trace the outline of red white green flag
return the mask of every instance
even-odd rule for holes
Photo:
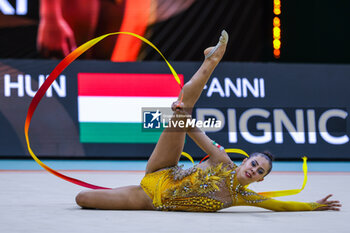
[[[78,73],[78,115],[80,130],[80,141],[83,143],[155,143],[157,142],[161,132],[151,132],[143,129],[142,114],[142,108],[147,107],[161,108],[170,107],[172,102],[176,100],[180,91],[180,87],[171,74],[131,74],[109,73]],[[178,76],[183,83],[183,74]]]

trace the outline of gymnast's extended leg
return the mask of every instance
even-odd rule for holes
[[[197,101],[201,94],[204,87],[213,71],[224,55],[228,39],[227,32],[223,31],[217,46],[208,48],[204,51],[205,59],[198,71],[194,74],[190,81],[185,84],[179,96],[180,101],[183,92],[183,97],[182,101],[184,109],[191,109]],[[162,133],[155,148],[148,161],[146,169],[146,174],[151,173],[160,169],[177,165],[183,150],[184,142],[186,134],[186,131],[174,130],[167,128]]]

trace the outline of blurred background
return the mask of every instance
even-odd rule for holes
[[[110,32],[121,31],[127,31],[134,32],[145,37],[151,41],[173,61],[201,61],[203,48],[211,44],[215,44],[217,36],[222,29],[226,29],[230,36],[230,43],[224,61],[275,62],[336,63],[348,63],[350,46],[348,42],[350,38],[350,32],[347,26],[350,17],[347,13],[350,3],[344,0],[309,0],[281,1],[267,0],[263,1],[255,0],[246,1],[240,0],[176,0],[172,1],[162,0],[55,0],[1,0],[0,5],[0,39],[1,47],[0,58],[30,59],[45,58],[62,58],[74,48],[91,39]],[[116,61],[157,60],[161,59],[153,49],[128,36],[115,37],[106,40],[93,48],[89,53],[83,55],[82,59],[99,59]],[[273,30],[276,26],[281,29],[280,38],[281,44],[280,48],[281,54],[277,60],[273,53]],[[127,55],[120,47],[129,45],[130,47]],[[275,36],[279,36],[275,28]],[[133,40],[137,41],[135,45]]]
[[[207,131],[208,135],[225,147],[241,148],[251,152],[259,150],[269,150],[276,155],[276,160],[297,160],[304,154],[316,160],[350,160],[350,155],[348,122],[350,74],[350,31],[348,26],[350,2],[343,0],[297,0],[291,1],[275,0],[54,0],[0,0],[0,158],[30,158],[26,149],[23,130],[25,118],[30,101],[47,76],[60,61],[77,47],[87,41],[104,34],[117,31],[132,32],[142,36],[154,43],[186,82],[198,68],[203,58],[203,50],[209,46],[217,43],[221,30],[226,29],[230,38],[225,56],[209,81],[193,116],[204,119],[210,117],[223,120],[224,126],[215,132]],[[34,152],[43,158],[146,159],[152,151],[159,133],[154,135],[152,140],[146,140],[150,134],[142,130],[142,110],[119,109],[122,97],[134,98],[143,84],[138,85],[120,74],[137,74],[136,80],[141,80],[148,74],[171,74],[158,53],[152,48],[136,38],[125,35],[108,37],[85,53],[59,76],[47,93],[34,116],[30,131],[31,142]],[[174,82],[171,77],[162,82],[149,80],[144,83],[154,82],[149,88],[154,90],[169,89]],[[198,159],[205,155],[188,138],[185,149]],[[107,92],[109,85],[130,87],[130,93]],[[139,118],[131,122],[120,119],[119,115],[132,114],[139,110]],[[120,123],[137,124],[135,131],[121,127]],[[145,107],[167,107],[157,105],[160,96],[153,93],[154,106],[141,105]],[[116,98],[117,105],[107,105],[105,96]],[[89,102],[92,97],[101,102]],[[176,94],[166,96],[176,99]],[[180,90],[172,87],[175,93]]]

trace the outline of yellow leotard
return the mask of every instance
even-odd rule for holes
[[[211,212],[233,206],[246,205],[260,207],[276,211],[304,211],[313,210],[322,205],[315,202],[308,203],[291,201],[280,201],[262,196],[251,190],[239,184],[236,178],[236,165],[232,164],[225,166],[221,163],[214,167],[208,168],[204,170],[195,166],[189,169],[185,170],[178,166],[161,170],[146,175],[141,182],[141,187],[153,201],[154,207],[159,210],[196,211]]]

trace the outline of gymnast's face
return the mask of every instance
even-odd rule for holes
[[[248,159],[244,159],[237,172],[237,178],[239,183],[243,185],[247,185],[251,183],[256,182],[262,181],[270,168],[270,166],[269,162],[265,157],[261,156],[257,155],[259,156],[254,156]]]

